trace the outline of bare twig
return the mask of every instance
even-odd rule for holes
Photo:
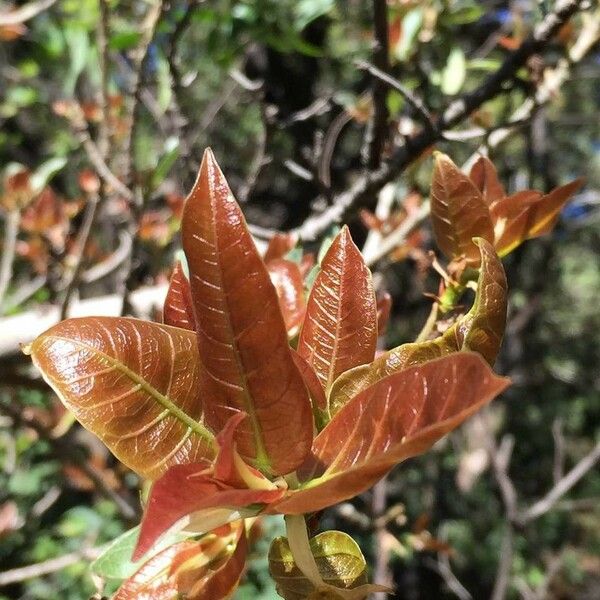
[[[426,126],[432,128],[434,127],[433,117],[421,99],[397,80],[366,61],[357,61],[356,64],[360,69],[368,71],[373,76],[380,80],[388,86],[398,91],[403,98],[410,104],[419,115]]]
[[[555,10],[547,15],[536,27],[532,35],[523,42],[520,47],[509,55],[498,70],[485,79],[483,83],[474,90],[463,95],[451,103],[445,111],[434,121],[434,127],[425,129],[407,140],[405,144],[396,150],[390,159],[376,170],[361,177],[348,189],[335,197],[331,206],[321,213],[310,217],[296,231],[300,238],[306,240],[313,239],[328,229],[333,223],[343,220],[365,200],[370,198],[387,183],[395,178],[430,146],[442,138],[445,131],[451,129],[463,121],[475,110],[483,104],[503,92],[506,83],[513,80],[515,75],[531,56],[542,51],[556,33],[574,14],[582,9],[585,0],[559,0],[555,6]]]
[[[379,78],[374,78],[372,89],[373,111],[372,118],[369,122],[366,133],[364,158],[367,169],[375,169],[379,167],[388,131],[388,122],[389,112],[387,106],[388,85]],[[374,43],[373,54],[373,61],[378,70],[385,74],[389,69],[388,11],[387,0],[373,0]]]
[[[556,485],[564,475],[565,445],[565,441],[563,433],[563,420],[557,417],[552,424],[552,433],[554,440],[553,478]]]
[[[505,600],[510,582],[510,578],[514,554],[514,532],[512,523],[507,522],[502,540],[500,551],[500,558],[494,586],[490,600]]]
[[[19,229],[20,217],[20,212],[17,208],[5,213],[5,228],[1,259],[0,260],[0,314],[3,314],[4,302],[4,298],[8,289],[13,272],[13,267],[15,256],[17,238]]]
[[[389,570],[389,557],[386,540],[387,532],[385,519],[380,518],[385,514],[387,499],[387,478],[383,477],[373,488],[372,503],[372,514],[374,526],[374,536],[377,549],[373,571],[373,578],[376,583],[388,586],[390,585],[391,576]],[[385,592],[377,592],[372,595],[373,600],[384,600],[387,595]]]
[[[98,194],[90,194],[87,201],[82,224],[75,243],[75,248],[72,254],[67,257],[68,265],[67,273],[65,277],[65,291],[60,314],[61,320],[67,317],[70,302],[73,293],[76,289],[83,266],[83,262],[91,231],[98,212],[99,202],[100,198]]]
[[[38,563],[5,571],[0,574],[0,586],[5,586],[60,571],[74,564],[84,561],[89,561],[99,557],[105,547],[99,547],[97,548],[84,548],[78,551],[69,553],[59,557],[51,559]]]
[[[0,26],[8,26],[21,24],[33,18],[56,3],[57,0],[36,0],[18,8],[10,10],[7,12],[0,13]]]
[[[102,494],[113,501],[124,518],[131,520],[138,516],[138,510],[107,484],[102,475],[87,459],[78,447],[74,447],[72,443],[65,439],[53,437],[50,431],[36,419],[24,415],[18,404],[14,403],[0,402],[0,410],[11,417],[16,423],[33,429],[39,437],[47,441],[53,454],[62,462],[74,465],[81,469],[92,482],[97,490]]]
[[[593,468],[594,468],[600,459],[600,440],[590,452],[575,465],[563,478],[559,480],[545,496],[536,502],[527,509],[517,516],[517,521],[521,524],[525,524],[540,517],[551,510],[560,499],[568,492]]]

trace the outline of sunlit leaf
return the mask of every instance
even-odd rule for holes
[[[238,522],[216,530],[204,536],[198,541],[185,541],[170,546],[156,554],[143,564],[141,568],[123,584],[113,600],[138,600],[145,598],[156,600],[170,600],[181,597],[190,600],[208,598],[216,600],[222,600],[229,597],[237,585],[245,564],[247,549],[246,535],[242,524]]]
[[[499,255],[504,256],[520,245],[523,241],[543,235],[552,230],[555,225],[561,210],[583,184],[583,179],[578,179],[556,189],[545,195],[535,191],[527,191],[519,192],[496,203],[491,207],[491,215],[494,222],[496,240],[495,244]]]
[[[277,292],[280,307],[285,323],[288,334],[291,338],[296,335],[304,317],[306,306],[304,298],[304,285],[299,266],[295,263],[281,258],[270,260],[267,264],[267,268],[273,284]]]
[[[488,157],[480,156],[473,166],[470,173],[470,177],[473,182],[480,191],[485,202],[489,206],[498,201],[503,199],[506,195],[505,189],[500,181],[495,166]]]
[[[302,480],[308,482],[305,488],[288,493],[287,497],[270,507],[267,511],[297,514],[317,511],[363,492],[370,487],[396,464],[426,451],[435,442],[464,421],[507,387],[508,380],[495,375],[485,361],[476,353],[460,352],[388,376],[360,393],[335,415],[330,422],[315,439],[311,457],[299,472]]]
[[[230,521],[258,514],[262,506],[270,503],[282,497],[284,491],[274,487],[270,489],[239,489],[215,479],[211,475],[201,463],[173,466],[159,479],[152,486],[144,513],[139,540],[134,555],[135,560],[143,556],[164,533],[175,528],[180,530],[187,529],[205,532]]]
[[[207,423],[216,431],[221,430],[234,411],[244,411],[249,415],[239,428],[236,441],[241,456],[265,472],[280,474],[291,472],[301,463],[309,450],[312,438],[312,417],[309,398],[290,352],[285,325],[279,308],[277,295],[265,266],[257,251],[242,214],[211,151],[207,150],[204,156],[199,176],[186,204],[182,224],[183,247],[188,261],[200,356],[206,373],[205,410]]]
[[[297,352],[293,351],[293,358],[302,376],[312,401],[313,411],[316,427],[320,430],[329,420],[329,413],[326,394],[312,366],[301,356]]]
[[[437,152],[433,173],[431,191],[431,212],[433,228],[437,244],[444,254],[451,259],[457,258],[463,255],[473,264],[477,264],[479,260],[479,252],[472,240],[475,237],[481,237],[490,242],[494,241],[494,231],[488,208],[479,190],[467,175],[461,172],[448,156]]]
[[[315,280],[307,305],[307,309],[298,344],[298,352],[314,369],[324,389],[328,390],[337,376],[351,368],[372,361],[375,351],[377,336],[377,309],[370,273],[358,249],[353,243],[348,230],[345,226],[335,239],[322,261],[321,269]]]
[[[193,331],[195,331],[195,324],[193,310],[193,304],[189,282],[184,272],[181,262],[178,260],[172,274],[163,309],[163,319],[165,324]]]
[[[294,234],[288,233],[276,233],[269,241],[264,257],[264,261],[267,263],[272,260],[283,258],[296,246],[297,238]]]
[[[334,414],[359,392],[386,376],[412,366],[462,350],[470,350],[480,353],[489,363],[493,363],[498,353],[506,324],[507,304],[507,284],[503,267],[492,246],[484,240],[478,239],[481,266],[474,303],[468,313],[462,317],[441,336],[435,339],[417,343],[406,343],[384,353],[377,357],[370,365],[360,366],[343,374],[334,382],[329,397],[330,412]]]
[[[213,436],[202,423],[202,408],[200,394],[200,366],[194,333],[185,330],[129,318],[92,317],[67,320],[53,327],[38,337],[27,349],[47,382],[83,425],[99,436],[120,460],[144,477],[156,478],[171,465],[187,462],[196,462],[213,456]]]
[[[310,547],[320,574],[325,584],[335,589],[324,588],[317,590],[297,566],[286,537],[278,537],[272,542],[269,552],[269,571],[277,585],[277,593],[286,600],[305,600],[311,593],[322,592],[316,597],[321,598],[343,599],[349,597],[343,593],[347,590],[361,590],[352,598],[365,598],[368,594],[381,588],[381,586],[367,586],[367,565],[359,547],[351,537],[341,531],[329,531],[319,534],[310,540]]]
[[[377,300],[377,324],[378,336],[382,336],[386,332],[392,306],[392,296],[387,291],[382,293],[380,297]]]
[[[451,95],[457,94],[461,89],[465,81],[466,75],[466,61],[464,52],[460,47],[456,46],[450,52],[447,62],[441,76],[441,89],[444,94]]]

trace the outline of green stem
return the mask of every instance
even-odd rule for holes
[[[285,519],[288,542],[295,562],[298,567],[309,581],[318,589],[326,585],[321,576],[318,567],[311,549],[305,520],[303,515],[285,515]]]

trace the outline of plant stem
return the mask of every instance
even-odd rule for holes
[[[16,209],[6,213],[5,228],[5,232],[0,267],[0,314],[3,314],[3,306],[4,300],[12,275],[13,265],[15,256],[16,246],[20,220],[20,211]]]
[[[288,542],[295,562],[298,567],[310,582],[318,589],[325,585],[318,568],[310,547],[308,533],[304,516],[300,515],[285,515],[285,519]]]

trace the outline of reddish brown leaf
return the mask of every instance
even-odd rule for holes
[[[481,237],[490,242],[494,241],[494,232],[488,208],[479,190],[468,176],[462,173],[449,157],[437,152],[434,169],[431,190],[431,212],[433,229],[438,246],[449,259],[455,259],[464,255],[471,264],[479,264],[479,250],[472,242],[473,237]]]
[[[543,235],[551,231],[555,225],[562,209],[565,205],[583,184],[583,179],[577,179],[563,186],[556,188],[544,196],[539,192],[531,190],[517,193],[498,202],[491,208],[491,215],[494,223],[495,233],[495,245],[499,255],[504,256],[520,245],[523,241]]]
[[[249,416],[240,426],[236,440],[242,457],[265,472],[277,475],[294,471],[309,451],[312,438],[312,417],[309,398],[290,352],[285,325],[279,307],[277,295],[265,266],[257,251],[242,214],[211,151],[206,150],[198,179],[187,201],[182,222],[183,247],[188,261],[200,356],[206,372],[205,408],[207,422],[215,430],[220,430],[235,411],[245,411]]]
[[[207,471],[204,464],[174,465],[159,479],[152,486],[142,522],[139,540],[133,557],[135,561],[147,552],[161,535],[181,520],[195,513],[215,508],[223,509],[224,524],[232,515],[245,516],[232,509],[240,509],[257,504],[268,504],[282,497],[284,490],[276,488],[270,489],[243,489],[235,488],[213,478]],[[257,514],[260,510],[253,508],[252,514]]]
[[[316,373],[313,368],[306,359],[299,355],[296,351],[292,350],[292,354],[296,365],[303,378],[305,384],[311,398],[313,407],[313,411],[316,427],[320,430],[329,419],[327,400],[325,393]]]
[[[490,206],[495,202],[503,199],[506,195],[505,189],[500,181],[494,164],[486,156],[480,156],[473,166],[470,173],[470,178],[479,190],[486,204]]]
[[[476,351],[485,357],[488,362],[493,363],[499,350],[506,323],[507,297],[507,287],[504,269],[492,246],[480,238],[477,243],[479,247],[481,267],[478,283],[478,290],[472,307],[468,313],[460,319],[440,337],[424,342],[403,344],[378,356],[372,364],[358,367],[340,376],[333,385],[329,397],[329,405],[332,416],[359,392],[386,376],[406,368],[465,349]]]
[[[272,260],[284,258],[286,254],[296,246],[297,241],[297,237],[295,234],[287,233],[276,233],[270,240],[264,256],[264,261],[267,263]]]
[[[151,558],[131,577],[122,585],[113,600],[172,600],[179,597],[184,597],[188,600],[198,600],[204,598],[223,600],[231,594],[237,585],[245,564],[247,549],[246,537],[242,523],[236,523],[219,529],[204,536],[198,541],[186,541],[171,545]]]
[[[214,436],[203,426],[200,392],[200,365],[194,332],[129,318],[96,317],[71,319],[54,326],[36,339],[27,350],[46,381],[83,425],[98,435],[120,460],[144,477],[157,478],[173,464],[211,459],[214,454]]]
[[[0,539],[5,536],[20,528],[23,522],[19,515],[18,505],[12,501],[8,501],[1,505],[0,506]]]
[[[392,306],[392,297],[387,291],[382,293],[380,297],[377,300],[377,320],[378,336],[382,335],[386,332]]]
[[[267,264],[267,268],[272,282],[276,290],[279,300],[279,304],[285,323],[289,337],[293,337],[297,334],[305,314],[306,306],[304,298],[304,286],[302,276],[298,265],[291,261],[279,258],[270,260]]]
[[[279,512],[297,514],[317,511],[359,494],[370,487],[397,463],[424,452],[435,442],[460,424],[507,387],[508,380],[495,375],[480,356],[473,353],[461,352],[420,365],[389,376],[362,392],[341,410],[315,439],[311,456],[300,471],[303,480],[308,482],[305,489],[289,492],[286,497],[269,508],[268,512]]]
[[[377,337],[377,309],[370,273],[358,249],[353,243],[348,228],[344,227],[332,244],[324,258],[309,297],[306,314],[298,345],[298,352],[314,369],[326,392],[338,375],[358,365],[372,362],[375,352]]]
[[[175,266],[170,282],[165,301],[163,311],[163,319],[165,324],[193,331],[195,331],[195,326],[190,285],[179,260]]]

